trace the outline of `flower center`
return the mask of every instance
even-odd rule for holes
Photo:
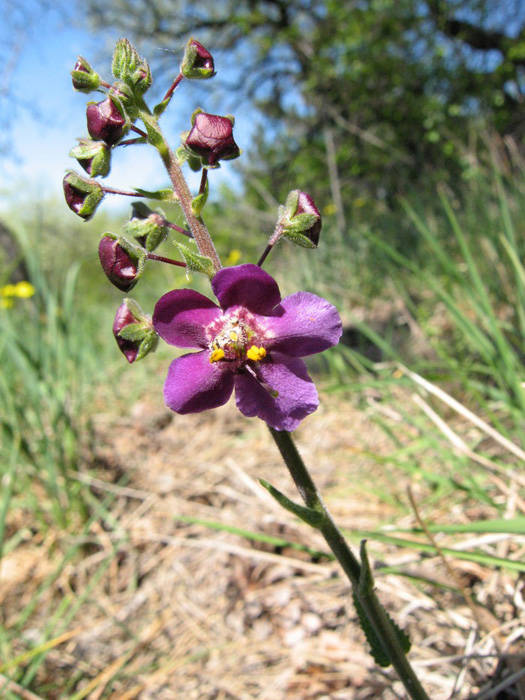
[[[263,344],[265,335],[259,326],[254,315],[242,307],[231,308],[219,318],[213,321],[205,330],[209,340],[210,363],[225,361],[236,363],[236,369],[248,361],[259,362],[266,357],[267,352]]]

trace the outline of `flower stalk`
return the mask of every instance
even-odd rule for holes
[[[222,266],[208,230],[201,217],[197,217],[193,212],[192,205],[193,199],[185,178],[175,156],[164,137],[156,119],[143,101],[140,110],[140,116],[148,133],[150,143],[156,147],[161,157],[189,227],[201,255],[211,258],[214,270],[218,271]]]
[[[174,260],[170,258],[163,256],[157,255],[153,253],[148,253],[147,256],[148,259],[169,264],[176,266],[183,267],[187,266],[185,262]]]
[[[405,652],[400,643],[398,634],[374,590],[372,586],[362,585],[363,575],[363,566],[357,559],[331,517],[305,465],[289,432],[276,430],[269,427],[270,432],[302,498],[308,508],[322,515],[318,528],[351,583],[354,595],[359,602],[385,653],[396,670],[410,697],[414,700],[430,700],[408,660]]]

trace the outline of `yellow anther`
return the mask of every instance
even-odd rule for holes
[[[247,359],[254,361],[259,361],[263,359],[266,355],[266,351],[264,347],[259,347],[252,345],[247,351],[246,355]]]
[[[216,362],[224,358],[225,354],[224,350],[221,348],[216,348],[211,352],[209,360],[211,364],[212,363]]]
[[[237,341],[238,339],[238,334],[234,331],[230,331],[229,336],[232,341]]]

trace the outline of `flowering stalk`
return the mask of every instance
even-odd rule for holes
[[[132,125],[130,126],[130,130],[131,130],[143,137],[147,139],[147,133],[142,130],[134,125]]]
[[[278,222],[272,235],[268,241],[265,249],[261,255],[257,263],[258,266],[261,267],[274,246],[282,235],[282,225]]]
[[[131,364],[155,350],[159,338],[176,347],[193,350],[172,360],[164,386],[165,405],[178,414],[194,413],[222,406],[234,395],[238,409],[247,417],[257,417],[266,423],[306,506],[294,503],[269,484],[262,482],[281,505],[321,532],[352,585],[355,606],[375,659],[382,666],[393,665],[413,700],[429,700],[407,659],[409,640],[390,618],[376,596],[364,541],[358,560],[331,518],[289,433],[319,406],[319,397],[302,358],[322,352],[340,342],[343,324],[336,308],[326,300],[304,290],[282,298],[276,281],[260,267],[280,237],[306,248],[317,248],[321,226],[321,215],[309,194],[294,189],[279,208],[275,229],[257,265],[247,264],[223,268],[210,235],[200,215],[208,194],[208,169],[220,167],[219,161],[239,157],[240,151],[233,137],[234,117],[209,114],[199,109],[193,113],[191,130],[183,135],[181,148],[174,155],[157,122],[182,79],[208,79],[214,75],[213,57],[196,39],[189,39],[179,73],[161,102],[151,111],[142,97],[153,81],[149,67],[126,39],[120,39],[114,51],[112,70],[117,82],[111,87],[80,56],[72,73],[74,88],[88,93],[102,86],[111,91],[104,101],[89,104],[86,112],[91,139],[81,139],[71,153],[92,177],[86,178],[70,170],[62,180],[67,206],[83,219],[89,219],[106,193],[179,202],[190,231],[168,222],[161,211],[153,211],[142,202],[133,202],[133,213],[124,230],[133,240],[107,231],[98,243],[101,267],[111,283],[124,292],[130,291],[141,278],[147,259],[207,274],[218,303],[192,289],[173,289],[158,300],[151,318],[130,297],[123,300],[114,318],[113,333],[119,349]],[[170,177],[172,188],[153,192],[139,189],[129,192],[102,186],[94,177],[108,175],[110,150],[115,146],[147,142],[156,148]],[[183,262],[152,253],[166,238],[169,228],[193,238],[198,248],[174,242]],[[202,168],[199,193],[193,198],[179,163],[186,161],[195,172]],[[140,137],[122,141],[130,130]],[[138,118],[143,122],[145,131],[133,125]]]
[[[141,103],[139,113],[148,133],[150,142],[158,150],[169,176],[175,193],[178,199],[191,232],[201,255],[211,258],[214,270],[218,271],[222,266],[208,230],[201,217],[197,217],[192,211],[192,196],[184,176],[175,156],[163,135],[156,118],[151,112],[143,100]]]
[[[165,102],[171,98],[175,89],[179,85],[182,80],[184,76],[180,73],[178,75],[173,82],[163,98],[162,102]]]
[[[414,672],[401,645],[398,633],[379,600],[372,585],[363,585],[363,564],[360,564],[332,519],[303,461],[289,432],[276,430],[269,427],[270,432],[277,446],[295,484],[308,509],[320,515],[317,526],[344,571],[352,586],[354,597],[359,603],[381,644],[383,651],[393,665],[411,698],[415,700],[430,700]]]
[[[108,194],[115,194],[123,196],[136,197],[145,197],[148,195],[135,191],[126,191],[118,189],[105,186],[101,186],[102,191]]]

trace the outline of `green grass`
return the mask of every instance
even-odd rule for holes
[[[52,277],[43,273],[37,247],[20,231],[18,240],[29,279],[35,290],[34,297],[17,300],[13,307],[2,309],[0,316],[0,359],[3,369],[0,382],[0,400],[4,409],[0,418],[3,439],[0,449],[1,464],[8,465],[9,488],[3,492],[2,512],[4,516],[0,528],[4,529],[5,515],[10,505],[34,513],[39,521],[64,526],[72,512],[80,508],[78,484],[70,479],[69,472],[76,469],[82,447],[89,438],[89,413],[85,410],[91,398],[94,384],[100,377],[100,354],[102,347],[93,314],[79,313],[77,290],[79,264],[74,264]]]

